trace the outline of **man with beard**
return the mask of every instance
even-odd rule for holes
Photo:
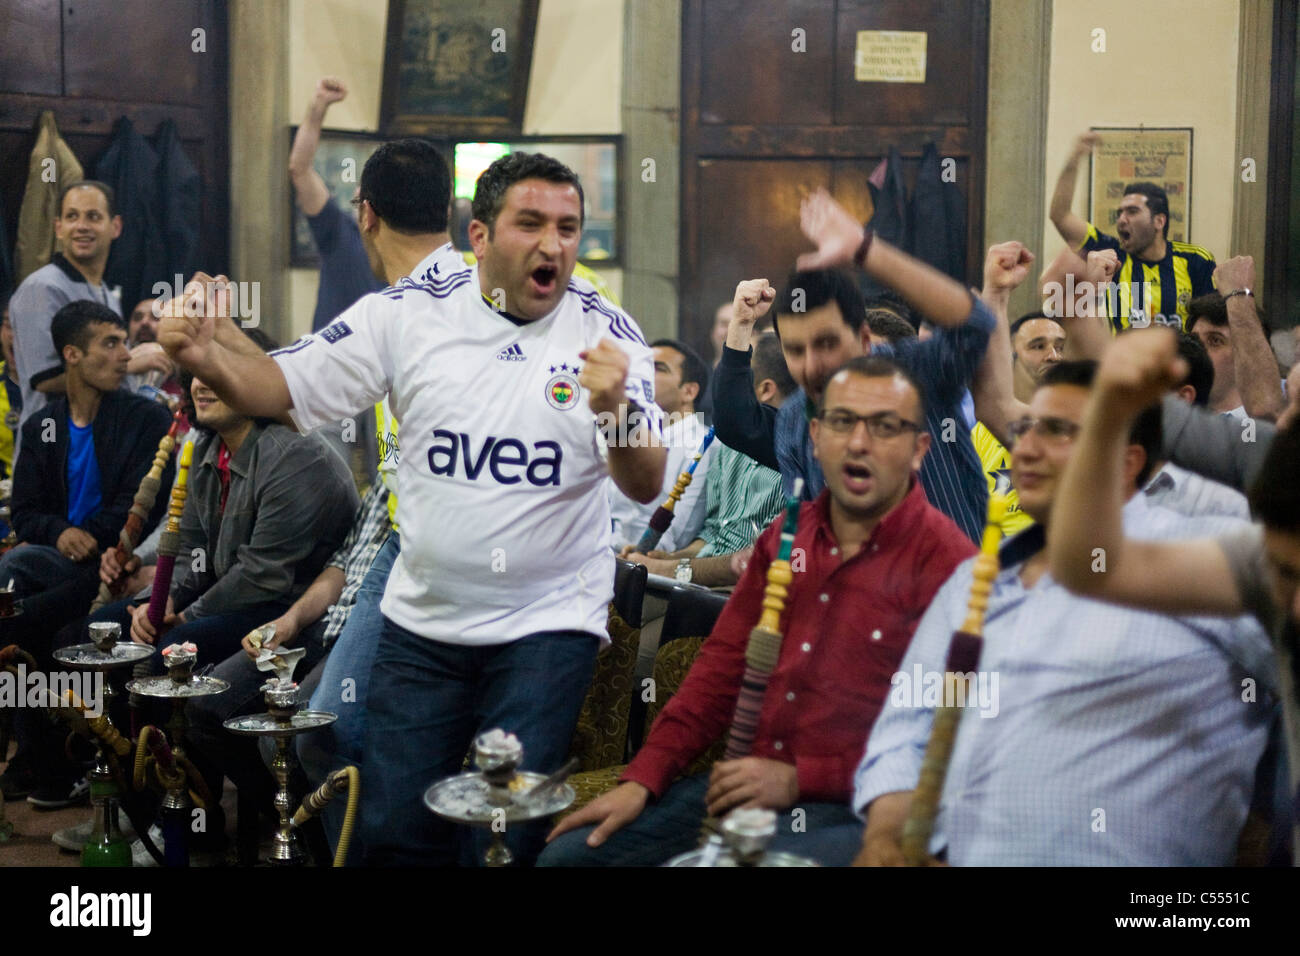
[[[1166,191],[1152,182],[1135,182],[1125,186],[1115,225],[1118,239],[1100,232],[1097,227],[1071,211],[1079,162],[1102,142],[1098,133],[1082,133],[1058,179],[1051,201],[1050,217],[1065,242],[1082,253],[1100,249],[1113,249],[1121,262],[1113,280],[1118,284],[1117,302],[1112,303],[1110,321],[1116,333],[1133,324],[1140,327],[1163,318],[1168,323],[1186,323],[1190,299],[1214,291],[1212,276],[1216,266],[1212,253],[1201,247],[1168,239],[1170,213]]]
[[[932,451],[921,465],[920,480],[930,501],[976,542],[982,533],[988,493],[984,474],[961,409],[966,387],[980,365],[996,321],[990,310],[960,283],[873,236],[825,192],[818,192],[804,202],[801,226],[818,251],[802,255],[780,298],[765,278],[746,280],[738,285],[726,347],[713,379],[714,417],[718,440],[781,472],[787,493],[797,476],[804,480],[804,496],[814,499],[823,487],[823,476],[813,453],[808,423],[822,399],[828,378],[849,359],[867,353],[894,359],[915,377],[922,387]],[[890,286],[937,327],[932,339],[873,346],[863,298],[852,275],[839,267],[854,264],[875,279]],[[751,332],[775,302],[774,329],[780,340],[789,371],[801,389],[778,411],[761,406],[754,397],[749,369]],[[1013,284],[1023,279],[1028,264],[1012,256],[1011,265],[995,265],[999,274],[1013,275]]]
[[[180,399],[182,392],[174,365],[157,342],[157,333],[160,321],[155,311],[159,299],[150,297],[137,303],[128,319],[128,346],[130,350],[130,360],[124,385],[130,391],[147,396],[162,392]]]

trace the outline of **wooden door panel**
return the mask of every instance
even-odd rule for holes
[[[203,16],[204,3],[199,0],[116,0],[112,5],[74,1],[65,3],[64,36],[65,95],[134,102],[201,105],[201,58],[216,56],[213,22]],[[204,28],[204,52],[193,51],[192,30]]]
[[[61,93],[61,55],[60,0],[24,0],[4,4],[0,11],[0,90],[22,90],[27,92],[54,95]]]
[[[752,0],[710,0],[703,8],[702,28],[700,120],[701,124],[750,125],[781,123],[822,124],[831,123],[835,16],[835,0],[797,0],[776,4],[756,3]],[[803,29],[802,51],[795,51],[794,29]]]
[[[798,200],[810,190],[824,185],[863,222],[872,212],[867,177],[891,147],[899,150],[910,196],[923,147],[933,141],[943,157],[954,159],[958,186],[966,201],[967,281],[977,281],[982,252],[988,0],[796,0],[789,4],[764,4],[734,0],[683,0],[680,336],[705,350],[714,306],[731,296],[739,279],[763,276],[780,286],[807,245],[798,228]],[[853,75],[858,30],[923,30],[927,35],[927,70],[924,84],[861,83]],[[803,28],[806,53],[791,53],[791,30]]]
[[[797,255],[809,249],[798,228],[799,199],[815,188],[831,186],[831,163],[799,160],[705,160],[699,164],[700,202],[698,213],[701,228],[698,266],[702,280],[700,306],[706,310],[733,296],[736,284],[743,279],[764,277],[780,289],[794,266]],[[706,349],[707,327],[692,329],[691,344]]]

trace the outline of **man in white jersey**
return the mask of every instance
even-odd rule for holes
[[[420,283],[435,283],[466,267],[451,243],[447,229],[452,180],[445,160],[429,141],[414,138],[385,143],[364,164],[355,201],[359,242],[354,254],[365,259],[350,268],[369,268],[383,283],[397,283],[405,277]],[[379,479],[388,489],[388,523],[393,527],[361,583],[346,626],[339,634],[321,668],[309,707],[340,715],[330,727],[296,738],[296,749],[311,787],[318,786],[331,771],[350,764],[363,768],[370,672],[382,627],[380,603],[400,546],[399,529],[394,523],[397,499],[398,426],[385,398],[375,408],[379,426]],[[321,815],[331,845],[337,844],[344,818],[342,802],[332,802]],[[351,860],[364,859],[364,842],[354,833]]]
[[[650,502],[662,486],[666,455],[660,444],[651,353],[633,320],[571,277],[581,234],[583,192],[575,174],[547,156],[517,153],[494,162],[478,180],[470,237],[479,265],[425,283],[407,280],[360,301],[326,328],[265,359],[233,352],[213,338],[214,320],[226,297],[190,290],[187,310],[173,302],[159,338],[177,361],[196,372],[228,402],[253,414],[290,417],[304,430],[353,413],[385,395],[402,426],[398,516],[404,539],[381,605],[384,628],[371,677],[362,832],[370,864],[447,864],[457,859],[455,831],[421,806],[426,786],[458,771],[475,734],[495,726],[518,735],[525,747],[524,769],[553,770],[564,759],[603,629],[615,571],[607,546],[609,511],[602,484],[607,474],[630,498]],[[510,838],[521,862],[534,855],[544,832],[521,827]],[[603,433],[609,440],[607,467],[598,450]]]

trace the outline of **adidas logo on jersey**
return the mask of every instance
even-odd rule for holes
[[[504,349],[497,353],[496,358],[501,361],[516,362],[526,361],[526,356],[522,351],[520,345],[516,343]]]

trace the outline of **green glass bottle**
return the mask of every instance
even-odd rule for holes
[[[120,832],[117,820],[117,789],[110,773],[102,773],[98,769],[90,774],[91,796],[94,818],[93,830],[90,838],[82,849],[82,867],[132,867],[132,856],[130,844]]]

